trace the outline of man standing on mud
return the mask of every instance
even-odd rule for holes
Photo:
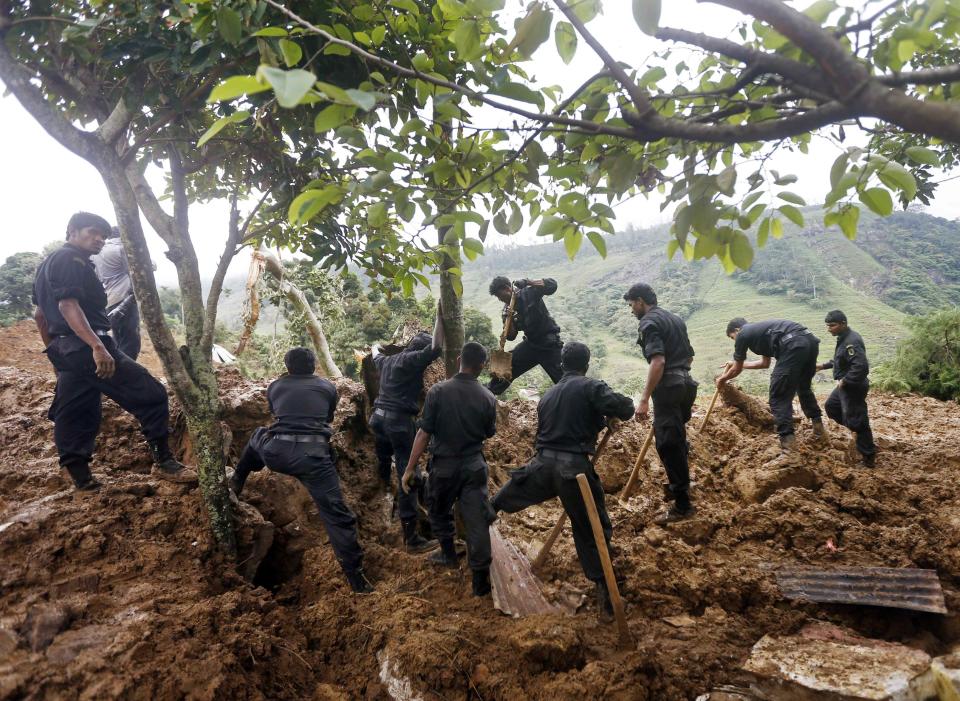
[[[876,449],[869,421],[866,399],[869,389],[869,365],[862,337],[848,326],[846,315],[840,309],[827,313],[825,320],[828,331],[837,339],[834,358],[817,366],[817,370],[832,369],[837,385],[828,398],[824,407],[828,417],[856,433],[856,445],[866,467],[875,466]]]
[[[107,315],[111,325],[112,335],[119,350],[135,361],[141,351],[140,323],[139,311],[133,289],[125,253],[118,228],[113,227],[101,251],[91,258],[107,295]]]
[[[774,416],[782,450],[788,453],[795,445],[793,421],[793,398],[798,395],[803,413],[813,421],[814,436],[821,441],[825,436],[821,411],[811,387],[812,379],[816,372],[819,339],[801,324],[787,320],[773,320],[749,323],[743,318],[734,318],[729,322],[726,330],[727,336],[735,341],[733,360],[716,380],[718,388],[739,375],[743,369],[764,369],[769,367],[771,358],[776,358],[777,362],[771,374],[769,390],[769,406]],[[745,362],[748,350],[761,356],[761,360]]]
[[[689,448],[686,438],[686,423],[690,420],[692,408],[696,398],[698,383],[689,375],[694,353],[689,340],[685,323],[676,315],[659,307],[656,293],[648,284],[639,283],[632,286],[624,295],[639,323],[638,343],[649,365],[647,378],[635,416],[642,421],[649,417],[649,403],[652,396],[654,408],[653,425],[657,451],[666,471],[669,482],[669,493],[674,503],[665,512],[655,517],[655,523],[662,525],[688,518],[696,512],[688,497],[690,483],[688,457]]]
[[[424,539],[417,531],[418,498],[415,490],[409,493],[403,490],[399,482],[408,463],[416,433],[415,418],[419,411],[419,400],[423,387],[424,373],[431,363],[442,354],[443,328],[439,305],[433,334],[418,333],[402,352],[392,355],[383,354],[378,346],[373,347],[373,361],[379,372],[379,390],[369,424],[374,436],[380,476],[388,486],[391,480],[391,463],[393,461],[398,480],[395,502],[401,521],[405,547],[410,552],[418,553],[436,549],[437,541]]]
[[[297,346],[286,353],[284,360],[288,373],[272,382],[267,391],[268,404],[275,421],[269,428],[255,429],[229,481],[229,487],[236,495],[240,494],[250,473],[268,466],[271,470],[294,477],[306,487],[316,505],[337,559],[353,591],[361,594],[374,591],[362,568],[363,553],[359,545],[355,515],[345,504],[330,442],[333,421],[339,397],[335,384],[315,375],[316,355],[309,349]]]
[[[544,295],[553,295],[557,289],[557,282],[550,278],[535,280],[521,279],[512,283],[507,277],[499,276],[494,278],[489,287],[489,293],[504,303],[503,319],[505,324],[510,321],[507,339],[513,341],[522,330],[525,338],[511,350],[511,380],[495,377],[488,383],[488,388],[496,395],[502,394],[514,380],[539,364],[555,384],[563,375],[560,356],[562,345],[559,334],[560,329],[549,313],[543,300]],[[509,315],[510,301],[516,295],[512,317]]]
[[[168,400],[165,388],[144,368],[119,351],[109,333],[110,325],[106,310],[107,297],[89,256],[101,250],[111,226],[101,217],[80,211],[69,219],[66,244],[46,257],[38,269],[33,287],[33,300],[36,305],[35,320],[49,359],[57,372],[57,385],[49,416],[54,421],[54,437],[60,464],[70,475],[77,489],[84,492],[97,492],[101,486],[88,469],[101,419],[101,395],[105,394],[136,417],[149,444],[155,463],[152,474],[171,482],[196,482],[196,475],[173,458],[168,443]]]
[[[612,526],[606,509],[603,488],[590,458],[596,450],[597,436],[610,417],[626,421],[635,414],[632,399],[615,392],[602,381],[586,377],[590,358],[589,348],[580,342],[567,342],[562,351],[563,375],[559,382],[545,393],[538,405],[538,431],[536,441],[536,455],[523,467],[513,472],[510,479],[491,501],[495,511],[514,513],[558,496],[570,519],[577,553],[585,576],[595,583],[598,611],[603,615],[612,614],[612,607],[605,581],[599,552],[594,539],[587,510],[577,480],[577,474],[584,473],[588,479],[608,547],[612,537]]]
[[[488,467],[482,453],[483,442],[494,435],[496,430],[496,397],[477,380],[487,360],[487,351],[480,343],[469,342],[463,346],[460,357],[460,372],[449,380],[436,384],[428,391],[418,432],[402,482],[403,491],[409,493],[419,459],[429,444],[431,455],[428,469],[427,504],[433,534],[438,538],[441,549],[428,557],[428,561],[439,566],[458,568],[458,559],[454,544],[454,504],[458,502],[466,532],[469,566],[472,572],[472,588],[474,596],[483,596],[491,592],[489,572],[491,561],[491,546],[489,526],[497,517],[488,500]]]

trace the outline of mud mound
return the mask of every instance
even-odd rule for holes
[[[367,567],[378,592],[361,598],[348,593],[311,499],[294,480],[265,470],[252,476],[244,493],[242,532],[245,580],[218,558],[209,540],[198,492],[154,481],[143,471],[147,456],[132,421],[125,414],[106,414],[96,470],[108,485],[99,498],[76,500],[57,471],[46,410],[53,387],[50,376],[0,368],[0,444],[6,459],[0,482],[0,698],[381,699],[393,698],[572,699],[688,699],[721,684],[744,684],[740,667],[753,644],[765,634],[790,634],[817,619],[940,655],[960,641],[960,619],[897,611],[787,602],[779,595],[772,573],[778,563],[911,566],[938,569],[950,610],[960,605],[960,513],[956,475],[960,465],[960,407],[931,400],[877,396],[870,403],[881,454],[873,471],[860,467],[848,433],[831,424],[828,446],[814,446],[808,424],[798,428],[799,455],[788,462],[778,457],[776,436],[756,425],[739,407],[718,406],[703,436],[690,435],[697,518],[664,530],[650,524],[662,501],[663,471],[651,450],[636,495],[624,506],[616,500],[648,428],[630,422],[614,435],[600,464],[614,527],[615,558],[636,647],[616,652],[614,627],[597,623],[589,584],[581,575],[568,530],[559,540],[543,573],[547,595],[585,602],[577,616],[508,619],[469,595],[469,578],[460,572],[431,570],[421,558],[401,552],[398,522],[390,517],[390,497],[377,482],[372,442],[365,431],[365,392],[359,384],[342,380],[335,438],[346,499],[358,514]],[[519,400],[503,406],[499,432],[486,450],[493,490],[530,457],[536,424],[535,404]],[[264,387],[222,370],[223,420],[230,432],[229,460],[234,460],[253,428],[268,421]],[[561,512],[555,502],[501,519],[501,532],[533,555]]]

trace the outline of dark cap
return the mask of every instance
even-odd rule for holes
[[[588,368],[591,355],[589,348],[585,344],[575,341],[571,341],[564,344],[561,353],[561,363],[564,370],[571,371],[585,372]]]
[[[630,289],[623,295],[623,299],[627,301],[642,300],[647,304],[657,306],[657,296],[651,286],[645,283],[637,283],[630,287]]]
[[[829,324],[834,323],[847,323],[847,318],[845,314],[840,310],[832,310],[827,313],[825,319],[825,323]]]
[[[311,349],[303,347],[295,347],[287,351],[284,357],[284,363],[289,373],[293,375],[310,375],[314,373],[316,366],[316,355]]]

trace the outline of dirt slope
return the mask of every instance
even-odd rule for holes
[[[309,497],[294,481],[265,471],[253,476],[244,495],[242,569],[251,570],[251,585],[217,557],[208,538],[199,494],[150,479],[146,451],[132,421],[107,405],[95,470],[108,485],[100,497],[77,501],[58,472],[46,412],[53,387],[51,373],[34,365],[0,370],[0,616],[0,699],[385,699],[413,693],[424,699],[688,699],[721,683],[742,682],[739,667],[753,643],[767,632],[792,632],[813,619],[836,622],[859,632],[939,653],[960,642],[960,618],[875,609],[789,603],[780,598],[768,566],[783,563],[912,566],[938,569],[951,612],[960,606],[960,510],[956,477],[960,466],[960,407],[920,398],[873,397],[870,405],[882,452],[872,472],[858,466],[846,432],[832,426],[829,449],[813,450],[806,427],[800,428],[801,458],[786,466],[777,460],[776,438],[731,407],[719,407],[705,435],[691,437],[698,518],[666,530],[648,525],[659,505],[662,470],[653,455],[637,494],[626,507],[615,500],[644,436],[644,427],[629,424],[613,438],[601,466],[615,529],[616,559],[636,648],[618,653],[612,626],[599,626],[567,532],[559,541],[545,574],[549,594],[588,601],[577,616],[509,620],[470,595],[466,574],[428,570],[422,559],[399,551],[399,523],[390,520],[390,499],[377,484],[371,441],[363,430],[363,391],[344,380],[336,423],[340,471],[348,501],[358,514],[369,572],[379,591],[363,598],[348,593]],[[530,455],[535,422],[534,406],[517,400],[504,410],[499,434],[487,447],[494,489]],[[223,397],[233,459],[252,428],[266,420],[264,388],[223,372]],[[555,503],[501,519],[502,532],[533,555],[560,512]]]

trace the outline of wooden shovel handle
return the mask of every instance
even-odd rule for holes
[[[511,296],[507,315],[501,335],[500,339],[499,348],[500,352],[504,350],[505,345],[510,329],[513,318],[513,313],[515,308],[516,298],[517,296],[515,290]]]
[[[703,421],[700,426],[698,430],[698,435],[702,432],[706,425],[711,415],[717,400],[720,392],[720,388],[718,387],[715,392],[709,405]]]
[[[626,484],[620,496],[620,501],[624,502],[628,500],[632,493],[638,480],[640,469],[654,437],[654,431],[652,425],[648,432],[637,459]]]

